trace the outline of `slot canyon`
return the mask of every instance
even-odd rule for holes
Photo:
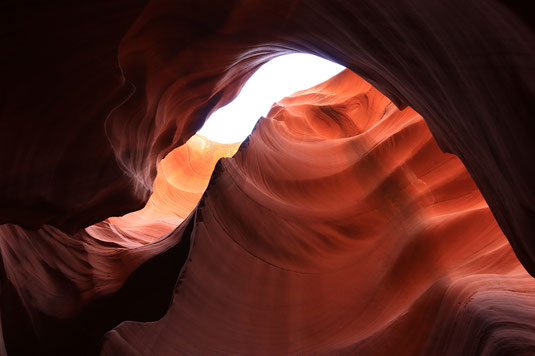
[[[98,0],[36,3],[10,2],[0,5],[3,52],[0,115],[0,355],[439,355],[535,355],[535,35],[527,2],[499,0],[250,0]],[[266,63],[281,56],[300,53],[315,55],[346,67],[330,79],[277,100],[243,142],[220,143],[198,133],[208,117],[235,99],[251,76]]]

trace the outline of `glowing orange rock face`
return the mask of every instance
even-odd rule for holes
[[[506,353],[535,347],[532,322],[535,318],[535,282],[521,266],[466,169],[455,156],[441,152],[420,115],[410,108],[399,111],[388,99],[348,69],[323,84],[281,100],[257,126],[252,135],[233,158],[222,160],[195,214],[194,241],[171,307],[164,319],[148,324],[126,322],[108,334],[102,354],[122,354],[135,350],[140,354],[258,354],[458,355],[502,351]],[[175,210],[172,191],[157,178],[154,197],[147,209],[160,217],[167,208],[181,218],[196,200],[193,196]],[[182,192],[202,185],[180,172],[173,176],[165,169],[159,169]]]
[[[159,215],[154,229],[123,223],[122,228],[103,220],[142,208],[149,198],[160,159],[193,136],[208,114],[232,100],[254,70],[274,56],[296,51],[319,55],[352,69],[400,106],[409,105],[424,117],[440,147],[461,157],[525,268],[535,277],[535,187],[533,114],[535,38],[526,2],[490,0],[463,1],[289,0],[219,1],[120,0],[95,2],[48,2],[45,6],[13,1],[2,7],[2,44],[6,54],[2,68],[0,208],[1,355],[62,355],[97,354],[102,335],[110,329],[103,354],[236,354],[521,355],[535,355],[534,285],[511,252],[472,181],[455,157],[441,154],[414,110],[398,112],[359,79],[349,74],[336,84],[288,99],[270,114],[235,158],[222,160],[200,205],[177,229],[154,240],[169,229],[169,216],[178,221],[175,213]],[[163,317],[175,296],[166,318],[151,324],[120,323],[127,320],[151,322]],[[350,90],[351,85],[362,86],[362,92]]]
[[[108,219],[109,224],[119,228],[131,238],[135,238],[146,243],[174,230],[177,226],[185,220],[198,203],[207,186],[216,163],[220,158],[232,156],[238,150],[240,143],[230,144],[224,144],[212,141],[200,135],[194,135],[187,143],[168,154],[160,163],[158,167],[158,173],[153,186],[154,191],[146,205],[142,210],[128,214],[119,218],[113,217]]]

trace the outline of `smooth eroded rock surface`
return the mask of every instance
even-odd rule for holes
[[[535,353],[533,331],[535,256],[535,188],[533,111],[535,39],[526,8],[519,2],[453,0],[439,3],[422,0],[207,1],[124,1],[33,5],[14,2],[2,6],[0,26],[4,51],[0,108],[0,309],[3,349],[10,355],[47,354],[327,354],[530,355]],[[278,102],[234,157],[221,160],[209,178],[218,155],[231,156],[232,148],[189,140],[210,113],[233,99],[253,71],[273,57],[290,52],[312,53],[345,65],[349,69],[326,83]],[[196,156],[202,170],[197,172],[180,158]]]
[[[401,111],[369,84],[347,70],[327,82],[284,99],[274,106],[267,118],[261,119],[252,135],[234,157],[221,160],[197,211],[193,246],[170,310],[162,320],[149,324],[126,322],[107,334],[103,355],[126,354],[218,354],[272,354],[419,355],[528,354],[535,349],[535,282],[517,260],[478,189],[457,157],[440,152],[422,118],[411,107]]]

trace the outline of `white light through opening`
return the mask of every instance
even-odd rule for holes
[[[259,118],[267,115],[272,105],[279,100],[298,91],[310,88],[328,79],[342,71],[344,67],[340,65],[310,54],[290,54],[275,58],[264,65],[256,71],[246,83],[235,100],[213,113],[197,133],[213,141],[224,143],[231,143],[242,142],[251,132]]]

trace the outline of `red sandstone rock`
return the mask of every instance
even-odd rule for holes
[[[201,198],[208,184],[215,165],[220,158],[233,156],[241,143],[231,144],[223,144],[209,140],[202,136],[194,135],[187,143],[171,152],[160,162],[151,197],[143,209],[126,215],[120,218],[114,217],[107,219],[108,225],[104,228],[116,231],[121,241],[146,244],[173,230],[189,216]],[[95,238],[100,238],[101,224],[86,229],[90,234],[94,234]],[[110,241],[116,241],[115,234]]]
[[[0,306],[3,340],[9,354],[56,354],[98,353],[100,336],[126,320],[151,321],[166,316],[155,324],[126,323],[109,333],[102,353],[244,353],[437,354],[533,354],[533,281],[512,254],[511,246],[526,270],[535,274],[535,199],[533,157],[534,35],[518,2],[508,8],[496,1],[322,1],[180,2],[156,0],[148,2],[96,1],[89,4],[53,4],[32,8],[15,3],[3,6],[1,23],[5,63],[2,67],[0,209],[1,291]],[[174,231],[153,240],[170,227],[164,222],[134,224],[112,218],[143,207],[149,198],[159,161],[171,150],[185,143],[213,110],[232,99],[251,73],[270,58],[293,50],[316,54],[342,63],[372,84],[401,108],[411,105],[401,112],[360,79],[332,81],[333,93],[323,88],[281,101],[234,159],[222,161],[199,208]],[[459,156],[472,178],[454,156],[441,154],[418,113],[422,115],[442,149]],[[488,209],[487,202],[509,241],[510,247]],[[167,314],[173,291],[177,293]]]
[[[83,6],[74,3],[20,8],[19,2],[3,9],[7,65],[3,66],[4,101],[1,110],[2,153],[1,167],[12,167],[0,176],[0,221],[35,228],[47,223],[71,232],[111,216],[121,215],[142,207],[148,199],[159,160],[194,134],[210,112],[231,100],[253,70],[274,56],[293,51],[312,53],[338,62],[353,70],[401,106],[408,104],[422,115],[442,148],[459,156],[480,188],[520,260],[529,272],[535,275],[535,199],[532,138],[535,134],[532,122],[534,87],[534,34],[521,17],[528,13],[520,2],[508,3],[509,8],[497,1],[471,1],[457,0],[437,3],[423,0],[381,1],[314,0],[305,2],[283,0],[243,2],[209,1],[182,2],[157,0],[146,1],[96,1]]]
[[[369,84],[347,70],[323,84],[280,101],[265,119],[261,119],[251,137],[233,158],[223,160],[196,213],[193,248],[169,312],[161,321],[146,324],[126,322],[108,334],[102,354],[181,354],[249,354],[440,355],[465,355],[535,349],[535,283],[518,262],[480,193],[460,161],[454,155],[441,153],[421,117],[411,107],[401,111]]]

